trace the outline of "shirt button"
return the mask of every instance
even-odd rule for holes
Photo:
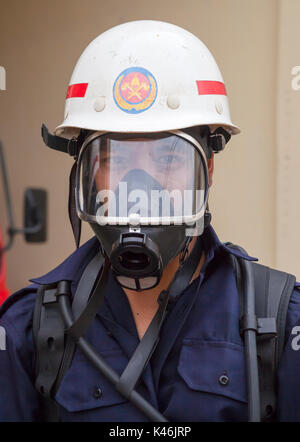
[[[100,387],[95,387],[94,390],[93,395],[95,399],[99,399],[102,395],[102,391]]]
[[[219,383],[223,386],[225,386],[229,384],[229,379],[227,375],[223,374],[219,377]]]

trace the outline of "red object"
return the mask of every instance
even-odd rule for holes
[[[217,81],[196,81],[199,95],[215,95],[213,94],[220,95],[227,95],[226,90],[224,83]]]
[[[142,73],[138,71],[134,71],[127,74],[122,80],[120,84],[120,93],[123,99],[127,101],[132,104],[134,103],[136,104],[141,102],[145,100],[148,96],[151,91],[151,84],[147,76]]]
[[[69,86],[67,92],[66,98],[84,97],[85,95],[88,84],[89,83],[77,83],[79,84],[74,84]]]
[[[6,286],[6,266],[3,252],[1,252],[3,246],[1,232],[0,230],[0,305],[2,304],[9,295],[9,291]]]

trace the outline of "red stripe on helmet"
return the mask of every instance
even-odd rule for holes
[[[199,95],[227,95],[226,90],[224,83],[217,81],[196,81]]]
[[[88,84],[89,83],[77,83],[79,84],[74,84],[69,86],[67,92],[66,98],[84,97],[85,95]]]

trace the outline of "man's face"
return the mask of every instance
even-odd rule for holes
[[[195,148],[183,140],[178,141],[178,137],[170,136],[170,137],[154,140],[143,138],[122,140],[121,142],[117,140],[111,140],[105,147],[101,147],[99,154],[99,162],[100,166],[95,178],[97,190],[108,189],[114,190],[130,171],[137,170],[142,170],[152,177],[162,188],[171,192],[176,188],[183,194],[184,190],[192,189],[194,185],[194,176],[195,172],[199,175],[203,174],[200,160],[195,155]],[[210,175],[212,175],[212,160],[209,160],[210,168]]]
[[[199,151],[194,145],[181,137],[172,134],[165,136],[126,138],[122,136],[101,136],[95,139],[87,146],[82,158],[81,169],[82,197],[86,206],[85,211],[94,216],[118,216],[123,218],[139,212],[141,217],[153,217],[151,218],[174,216],[193,216],[200,212],[204,202],[207,189],[212,183],[213,165],[213,157],[207,161],[207,171]]]

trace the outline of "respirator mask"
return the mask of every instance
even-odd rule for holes
[[[89,223],[101,243],[103,249],[110,261],[115,277],[122,287],[139,291],[153,288],[159,283],[163,270],[173,258],[182,252],[183,256],[192,237],[201,235],[205,226],[209,184],[207,164],[205,151],[198,140],[183,131],[166,132],[147,134],[123,134],[95,132],[88,136],[83,143],[78,160],[75,191],[76,204],[78,216]]]

